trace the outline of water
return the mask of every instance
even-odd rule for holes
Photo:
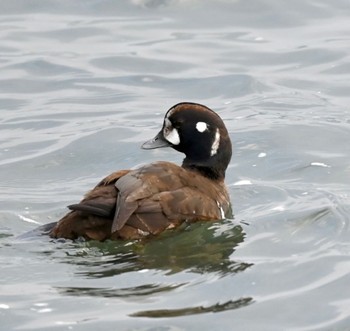
[[[239,1],[151,0],[117,1],[0,1],[0,109],[0,308],[1,330],[205,330],[345,330],[350,328],[350,245],[349,241],[350,183],[349,157],[350,153],[350,56],[350,3],[346,0],[325,1]],[[53,242],[46,237],[20,241],[17,236],[42,224],[56,220],[66,212],[65,206],[79,200],[83,193],[112,171],[156,160],[181,161],[181,155],[168,150],[144,151],[138,147],[157,132],[167,109],[179,101],[201,102],[216,110],[224,119],[234,144],[234,156],[226,175],[236,219],[181,228],[146,243]]]

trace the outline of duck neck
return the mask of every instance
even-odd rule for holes
[[[182,166],[184,168],[198,173],[205,177],[210,179],[219,181],[223,181],[225,177],[226,165],[222,166],[221,165],[220,163],[211,161],[212,160],[202,161],[195,161],[190,159],[186,157],[183,161]]]

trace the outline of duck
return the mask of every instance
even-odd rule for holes
[[[177,227],[185,222],[216,221],[230,217],[231,206],[228,190],[225,184],[225,174],[232,155],[232,144],[225,124],[218,114],[206,106],[201,104],[189,102],[182,102],[173,106],[166,112],[161,130],[154,138],[144,143],[141,148],[147,150],[169,147],[185,155],[181,165],[166,161],[159,161],[145,164],[130,170],[121,170],[114,172],[103,179],[91,190],[87,193],[79,203],[67,206],[70,211],[57,222],[53,222],[48,234],[51,238],[78,239],[104,241],[108,239],[113,240],[133,240],[157,235],[163,232]]]

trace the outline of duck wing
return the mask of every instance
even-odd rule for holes
[[[158,195],[165,191],[170,191],[181,188],[183,184],[180,179],[176,175],[176,171],[183,168],[168,162],[156,162],[139,168],[130,172],[118,180],[115,184],[118,192],[118,196],[115,213],[112,226],[112,233],[119,231],[127,224],[138,228],[143,231],[155,234],[165,229],[169,224],[168,219],[164,213]]]
[[[118,192],[118,197],[111,232],[115,233],[122,230],[125,225],[128,225],[149,233],[156,234],[170,227],[174,227],[186,220],[190,221],[197,220],[213,220],[222,219],[224,214],[229,208],[229,198],[225,187],[223,183],[214,183],[200,175],[168,162],[156,162],[138,169],[130,172],[116,181],[115,185]]]

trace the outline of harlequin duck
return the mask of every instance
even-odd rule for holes
[[[97,186],[87,193],[81,202],[68,206],[71,211],[55,224],[49,233],[50,237],[73,239],[80,237],[93,240],[120,239],[138,239],[146,236],[158,234],[164,230],[176,227],[185,221],[202,221],[223,219],[229,213],[230,207],[229,195],[224,182],[225,172],[230,161],[232,152],[231,142],[226,128],[222,120],[214,111],[203,105],[187,102],[176,105],[169,109],[165,116],[162,128],[155,138],[146,142],[142,145],[142,149],[152,149],[164,147],[170,147],[186,155],[181,166],[169,162],[161,161],[141,166],[134,170],[121,170],[113,173],[102,180]]]

